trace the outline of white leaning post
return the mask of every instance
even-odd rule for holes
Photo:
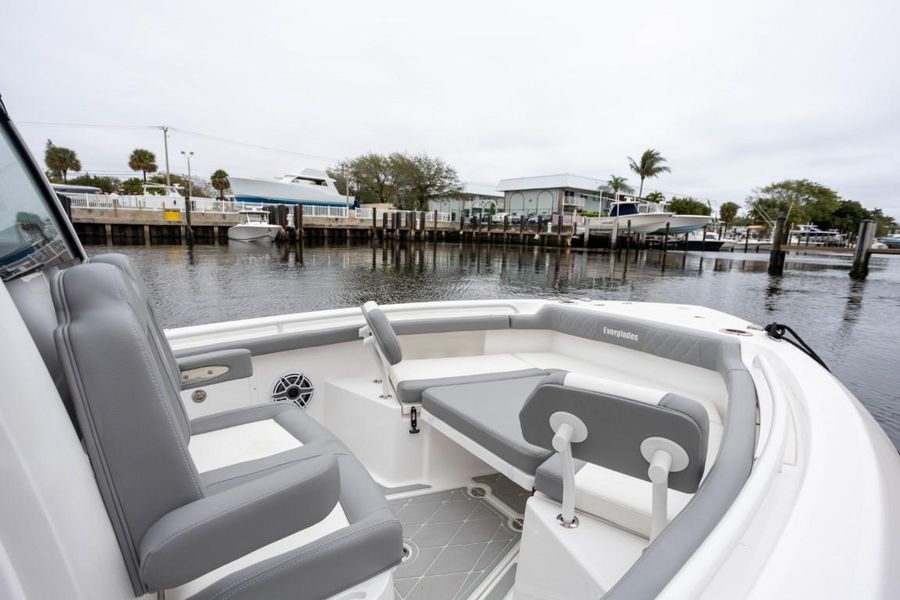
[[[684,470],[689,465],[689,457],[682,447],[666,438],[656,437],[644,439],[640,448],[642,456],[649,462],[648,476],[652,484],[652,504],[650,541],[652,542],[666,526],[668,522],[667,502],[668,498],[668,477],[670,473]]]
[[[367,325],[359,329],[359,334],[363,341],[364,346],[370,351],[379,373],[379,378],[375,379],[373,383],[380,383],[382,387],[381,399],[387,399],[392,398],[392,395],[388,376],[383,359],[380,354],[375,339]]]
[[[551,414],[549,421],[550,425],[555,434],[552,440],[553,447],[560,455],[563,486],[562,513],[556,518],[562,526],[569,528],[577,527],[578,521],[575,515],[575,480],[574,463],[571,444],[584,441],[588,434],[587,427],[579,417],[567,412],[561,411]]]

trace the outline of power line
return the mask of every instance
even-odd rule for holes
[[[295,151],[282,148],[273,147],[216,136],[195,131],[168,126],[168,130],[211,140],[252,148],[332,162],[339,162],[339,158]],[[78,128],[93,129],[159,129],[163,126],[151,125],[135,125],[88,123],[72,123],[37,121],[17,121],[18,125],[45,127]]]

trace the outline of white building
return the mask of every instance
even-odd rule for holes
[[[461,213],[467,217],[484,213],[499,212],[503,210],[503,204],[504,194],[490,185],[470,183],[465,183],[463,192],[458,198],[440,198],[429,201],[429,211],[435,210],[452,214],[453,220],[458,220]]]
[[[608,199],[602,198],[598,189],[606,183],[599,179],[569,174],[515,178],[501,180],[496,189],[504,193],[504,209],[511,214],[525,216],[540,215],[547,216],[558,212],[561,206],[564,213],[583,212],[600,212],[607,207]]]

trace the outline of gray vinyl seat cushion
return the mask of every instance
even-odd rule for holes
[[[456,376],[422,379],[402,380],[395,386],[399,400],[405,404],[411,404],[424,402],[425,390],[435,390],[439,388],[507,381],[518,379],[532,380],[550,374],[549,370],[532,368],[514,371],[481,373]]]
[[[176,587],[266,545],[320,522],[340,502],[348,525],[307,544],[236,571],[202,590],[196,598],[321,598],[333,595],[398,564],[402,555],[402,529],[374,480],[343,444],[299,408],[289,404],[265,405],[188,421],[179,397],[180,383],[171,350],[136,277],[117,260],[83,264],[57,273],[51,283],[59,325],[55,332],[56,344],[92,465],[136,594]],[[199,473],[187,449],[191,437],[265,419],[271,419],[303,444],[298,447],[266,457]]]
[[[534,389],[544,379],[543,375],[428,388],[422,394],[423,407],[427,411],[484,448],[527,474],[532,474],[552,455],[551,451],[529,443],[524,438],[519,422],[519,413]]]

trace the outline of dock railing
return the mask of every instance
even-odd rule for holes
[[[184,198],[180,197],[149,195],[134,195],[63,193],[71,202],[71,207],[84,209],[147,210],[184,210]],[[308,218],[352,219],[363,221],[371,221],[373,216],[373,207],[350,208],[342,206],[325,206],[303,205],[303,215]],[[265,204],[243,202],[211,198],[191,197],[191,211],[197,213],[236,213],[247,208],[259,208]],[[407,210],[379,209],[377,218],[386,213],[391,219],[396,212],[402,223],[406,223],[409,212],[415,212],[418,220],[420,212]],[[446,212],[437,212],[437,223],[452,223],[456,221],[452,213]],[[429,224],[434,221],[435,213],[431,211],[424,211],[424,221]]]

